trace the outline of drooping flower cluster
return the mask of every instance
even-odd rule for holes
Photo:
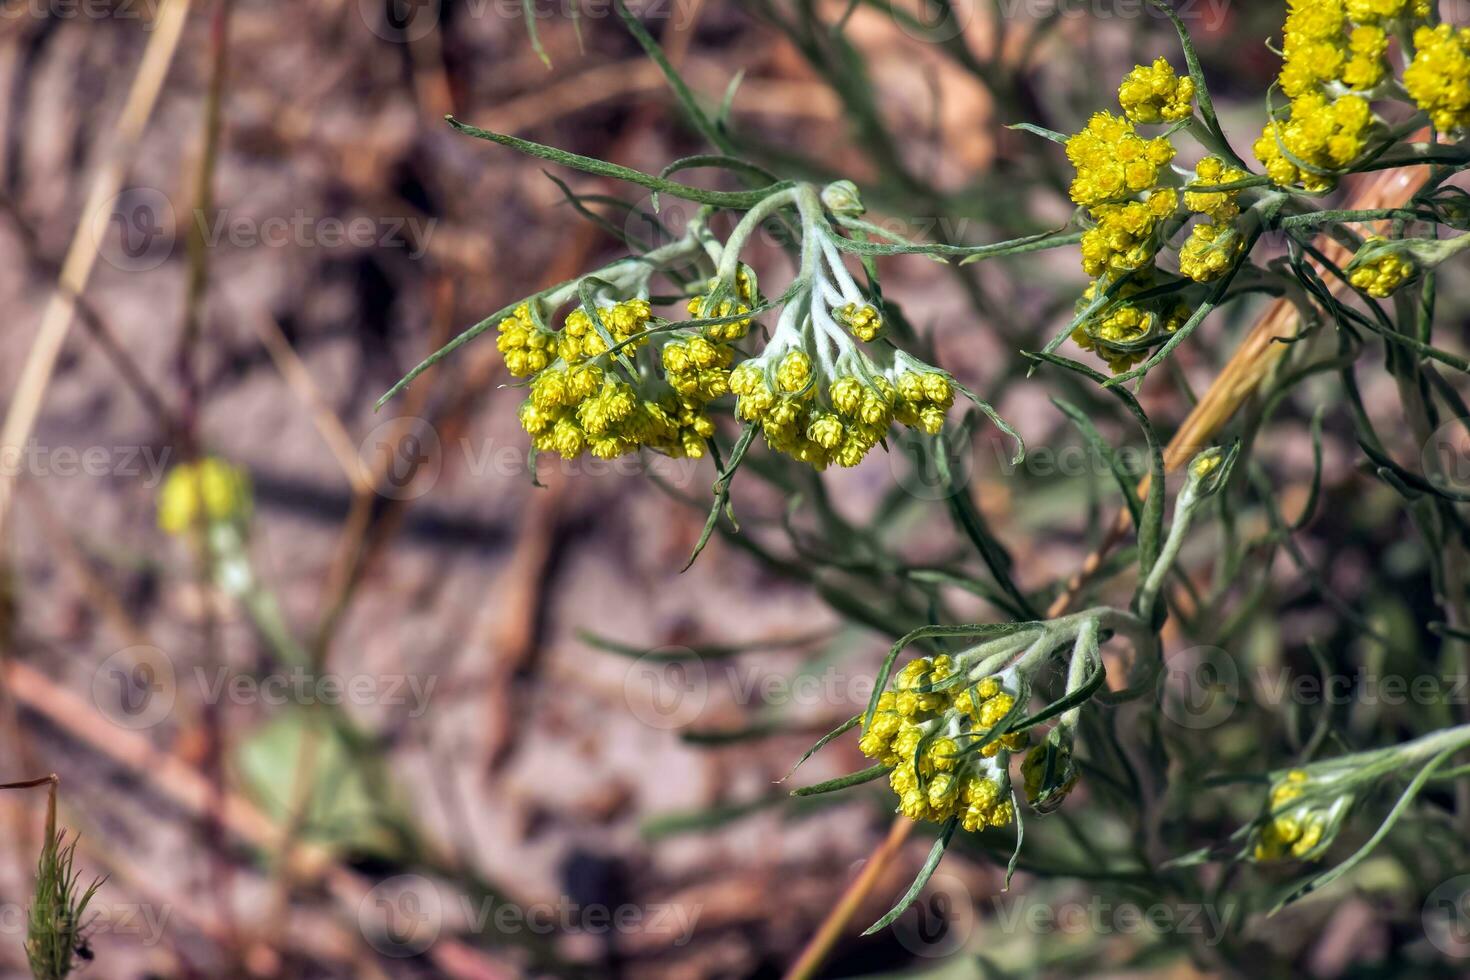
[[[1159,296],[1147,301],[1134,301],[1135,297],[1154,288],[1154,279],[1151,273],[1135,277],[1121,285],[1114,297],[1090,315],[1074,330],[1072,338],[1082,349],[1093,351],[1105,360],[1114,372],[1122,372],[1143,360],[1158,339],[1173,333],[1188,320],[1191,311],[1187,305],[1167,296]],[[1099,294],[1099,282],[1094,282],[1083,293],[1077,304],[1079,312],[1091,305]]]
[[[664,367],[668,369],[668,349],[673,348],[677,367],[665,382],[638,355],[653,313],[647,299],[633,298],[602,305],[593,313],[578,305],[566,318],[562,330],[554,333],[537,324],[529,304],[523,304],[499,324],[499,346],[513,375],[533,375],[529,396],[519,410],[520,421],[537,451],[553,451],[568,459],[587,451],[600,458],[612,458],[646,447],[677,457],[704,455],[704,440],[714,434],[714,425],[704,411],[705,403],[726,392],[729,355],[702,339],[666,342]]]
[[[1445,23],[1434,27],[1421,26],[1414,33],[1415,57],[1403,74],[1404,87],[1420,108],[1427,113],[1436,127],[1443,131],[1463,130],[1470,126],[1470,28],[1455,29]]]
[[[1383,237],[1374,235],[1367,238],[1365,245],[1348,270],[1349,280],[1354,287],[1360,289],[1377,298],[1386,298],[1418,274],[1418,268],[1408,256],[1390,249],[1370,249],[1372,244],[1386,241]]]
[[[736,417],[759,424],[769,446],[819,468],[832,464],[854,466],[883,438],[894,421],[934,435],[940,431],[955,394],[947,375],[901,356],[855,362],[853,373],[825,372],[800,346],[781,347],[773,342],[761,355],[741,363],[730,376],[730,390],[739,396]],[[879,366],[886,359],[889,363],[886,370]]]
[[[1269,795],[1269,817],[1256,836],[1252,857],[1258,861],[1276,861],[1288,859],[1308,860],[1316,856],[1330,844],[1352,803],[1352,795],[1311,793],[1313,780],[1306,770],[1294,769],[1285,773],[1273,786]]]
[[[647,448],[674,456],[700,457],[715,431],[712,403],[735,394],[735,418],[758,426],[770,447],[816,467],[857,465],[897,424],[938,435],[959,389],[946,374],[895,347],[886,337],[883,313],[871,291],[862,290],[845,267],[830,216],[862,213],[855,188],[840,182],[821,194],[805,184],[778,191],[752,208],[723,244],[697,223],[683,239],[648,255],[615,263],[586,279],[522,302],[499,322],[497,343],[512,376],[531,379],[519,418],[535,449],[571,458],[586,452],[606,459]],[[782,298],[779,322],[761,349],[748,350],[760,296],[754,272],[739,260],[740,249],[753,230],[782,207],[794,208],[801,220],[801,273]],[[689,321],[673,323],[655,314],[649,284],[655,273],[666,273],[684,286]],[[556,330],[545,319],[574,297],[579,301]]]
[[[865,729],[859,743],[860,751],[890,768],[889,783],[899,798],[899,811],[911,819],[941,822],[956,816],[967,831],[1007,826],[1014,817],[1008,765],[1010,753],[1024,749],[1028,737],[1023,733],[1007,733],[980,744],[1015,707],[1015,695],[1005,689],[1003,678],[987,677],[968,684],[955,678],[955,663],[948,655],[913,660],[897,675],[893,690],[881,694],[871,724]]]

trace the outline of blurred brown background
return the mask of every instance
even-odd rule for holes
[[[539,60],[517,2],[0,1],[0,298],[0,400],[11,406],[69,246],[98,255],[23,451],[7,458],[17,493],[4,530],[0,781],[59,772],[63,824],[81,833],[79,866],[110,877],[99,898],[92,976],[500,976],[531,972],[668,977],[775,975],[793,959],[887,827],[873,796],[793,811],[774,784],[815,737],[849,714],[886,640],[842,623],[809,586],[781,579],[718,538],[688,573],[679,574],[704,515],[674,502],[637,466],[544,462],[533,488],[507,379],[489,338],[468,347],[376,415],[372,402],[437,344],[513,299],[619,254],[612,238],[577,216],[537,162],[451,133],[443,115],[649,171],[704,148],[683,122],[660,77],[606,4],[580,3],[580,23],[541,3]],[[1000,52],[989,51],[982,6],[960,4],[974,16],[965,41],[1027,82],[1003,108],[975,77],[868,5],[851,14],[846,37],[868,58],[873,108],[903,140],[899,164],[942,193],[966,192],[978,216],[1014,192],[1013,172],[1035,144],[998,126],[1044,106],[1070,125],[1099,94],[1076,80],[1095,64],[1123,66],[1167,25],[1073,15],[1037,50],[1019,13]],[[731,121],[751,143],[799,159],[802,172],[875,180],[874,145],[800,49],[761,13],[810,8],[834,24],[847,7],[664,0],[633,6],[711,105],[742,70]],[[247,468],[256,494],[250,549],[256,577],[279,599],[284,627],[335,677],[368,685],[347,707],[388,780],[368,777],[328,736],[303,768],[304,697],[257,684],[282,673],[250,612],[209,586],[187,544],[159,532],[153,512],[162,470],[203,451]],[[935,339],[942,365],[974,384],[1046,327],[1047,304],[1080,284],[1071,255],[1035,259],[1028,278],[976,268],[995,315],[977,331],[958,280],[924,260],[886,262],[885,287]],[[0,965],[23,976],[23,907],[39,838],[40,797],[0,793]],[[1070,569],[1076,548],[1027,553],[992,455],[981,454],[979,496],[1034,582]],[[834,974],[890,969],[955,948],[913,929],[840,945]],[[764,644],[764,653],[694,664],[692,677],[587,643],[581,629],[639,649]],[[857,518],[892,484],[894,470],[878,455],[830,481],[836,505]],[[1039,442],[1059,423],[1040,389],[1015,388],[999,406]],[[979,903],[999,888],[996,868],[957,858],[944,866],[952,888]],[[162,68],[159,94],[134,145],[121,134],[136,77]],[[653,471],[686,496],[707,501],[711,464],[663,461]],[[753,534],[777,525],[786,502],[754,488],[737,503]],[[842,743],[806,765],[811,781],[859,767],[856,748]],[[935,204],[897,191],[876,197],[877,214],[924,220]],[[876,887],[868,922],[905,886],[927,842]],[[1071,209],[1055,194],[1013,202],[1033,222],[1062,223]],[[577,190],[647,203],[637,190],[557,170]],[[973,242],[1018,231],[979,216],[947,233]],[[1252,88],[1275,67],[1255,44],[1234,66]],[[1240,24],[1228,6],[1198,29],[1212,48]],[[943,546],[943,520],[913,527],[915,549]],[[159,52],[170,8],[187,8],[176,48]],[[221,665],[258,686],[210,696]],[[118,190],[89,212],[88,193],[114,165]],[[287,816],[303,779],[319,788],[310,813]],[[442,926],[431,947],[394,917]],[[633,925],[599,927],[597,908],[632,915]],[[775,718],[774,734],[722,743]],[[384,835],[382,817],[412,830]]]

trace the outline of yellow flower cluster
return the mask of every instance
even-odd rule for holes
[[[1185,206],[1191,210],[1206,215],[1212,223],[1221,224],[1232,220],[1240,214],[1238,199],[1239,189],[1230,191],[1187,191],[1184,196]],[[1208,155],[1196,164],[1194,184],[1214,186],[1230,184],[1248,178],[1251,174],[1239,168],[1227,166],[1221,158]]]
[[[1470,128],[1470,28],[1454,29],[1448,25],[1442,24],[1432,28],[1422,25],[1414,34],[1416,53],[1413,61],[1405,71],[1403,81],[1406,90],[1420,108],[1428,113],[1435,126],[1442,131]]]
[[[1080,247],[1084,271],[1094,278],[1108,275],[1119,276],[1151,264],[1158,248],[1160,225],[1176,212],[1178,201],[1177,193],[1171,188],[1161,188],[1150,193],[1144,201],[1097,205],[1091,209],[1096,225],[1083,234]]]
[[[1152,188],[1157,184],[1160,170],[1174,159],[1175,149],[1165,137],[1145,139],[1139,135],[1131,122],[1106,112],[1095,113],[1085,128],[1068,139],[1065,152],[1078,173],[1070,186],[1071,197],[1077,204],[1090,207],[1119,201]]]
[[[661,361],[668,383],[682,398],[701,403],[710,401],[729,393],[729,367],[734,353],[728,345],[713,343],[704,337],[694,336],[685,341],[680,340],[667,343],[661,353]]]
[[[606,460],[646,446],[677,457],[701,457],[704,451],[703,440],[714,434],[714,425],[697,406],[670,395],[653,400],[596,365],[583,364],[545,370],[532,381],[530,397],[521,406],[520,419],[536,450],[557,452],[565,458],[573,458],[586,451]]]
[[[688,301],[687,310],[692,317],[700,319],[713,319],[750,312],[755,302],[755,289],[750,275],[742,268],[736,276],[736,291],[738,299],[726,298],[714,303],[707,294],[696,295]],[[729,322],[706,325],[702,330],[708,338],[717,342],[731,342],[743,338],[749,330],[752,323],[752,319],[742,319]]]
[[[874,340],[882,328],[883,322],[877,309],[868,304],[849,303],[834,310],[833,313],[838,322],[843,323],[856,338],[865,342],[870,342]]]
[[[894,421],[934,434],[942,428],[946,411],[953,403],[953,390],[947,378],[939,372],[907,372],[899,377],[897,384],[880,374],[864,379],[854,375],[837,376],[823,391],[808,354],[796,348],[783,352],[769,376],[763,358],[742,363],[730,374],[729,389],[737,395],[736,417],[761,424],[766,441],[772,448],[821,469],[832,463],[845,467],[856,466],[885,435]]]
[[[1303,796],[1311,779],[1305,770],[1290,770],[1272,787],[1269,797],[1270,810],[1273,815],[1258,834],[1254,849],[1254,858],[1258,861],[1275,861],[1290,858],[1306,858],[1323,843],[1334,821],[1349,804],[1348,798],[1342,798],[1325,807],[1308,804],[1285,809],[1291,802]]]
[[[888,781],[899,798],[899,811],[910,818],[941,822],[957,815],[966,831],[1006,826],[1014,819],[1004,750],[1015,751],[1025,745],[1025,734],[1008,734],[987,744],[979,753],[961,753],[961,742],[981,738],[1013,708],[1015,698],[990,677],[955,698],[952,690],[932,690],[952,676],[954,663],[944,655],[911,661],[897,676],[893,690],[881,694],[872,722],[858,742],[861,752],[891,768]]]
[[[1388,250],[1377,256],[1357,264],[1349,273],[1349,280],[1353,286],[1377,298],[1387,298],[1401,286],[1416,276],[1418,271],[1413,261],[1405,256]],[[1381,236],[1368,236],[1367,243],[1384,241]]]
[[[1364,24],[1374,24],[1408,18],[1415,19],[1423,19],[1431,13],[1431,0],[1346,0],[1346,9],[1348,17],[1354,22]]]
[[[559,337],[557,350],[560,357],[570,365],[601,356],[609,351],[610,345],[591,315],[583,307],[578,307],[567,318]],[[618,344],[631,340],[643,332],[652,314],[648,300],[634,298],[597,311],[607,334]],[[619,349],[626,353],[646,342],[646,338],[640,338]]]
[[[1231,223],[1219,224],[1200,223],[1194,226],[1189,237],[1178,253],[1181,274],[1198,282],[1209,282],[1220,278],[1233,266],[1244,247],[1244,239]]]
[[[1237,191],[1193,191],[1185,193],[1185,204],[1190,210],[1203,214],[1208,220],[1195,225],[1180,252],[1180,272],[1197,282],[1208,282],[1220,278],[1232,267],[1244,247],[1244,239],[1234,226],[1234,221],[1240,214]],[[1196,167],[1196,184],[1226,185],[1246,178],[1250,175],[1242,169],[1228,166],[1218,157],[1211,156],[1203,158]]]
[[[1137,66],[1125,76],[1119,90],[1119,100],[1128,120],[1136,123],[1153,124],[1183,120],[1192,115],[1195,86],[1192,78],[1178,76],[1165,58],[1160,57],[1150,66]]]
[[[179,535],[187,533],[200,522],[221,522],[243,519],[249,515],[251,508],[251,490],[246,472],[217,457],[207,457],[196,462],[172,468],[159,491],[157,499],[157,519],[160,529],[170,534]]]
[[[894,416],[896,421],[911,428],[918,429],[930,435],[937,435],[942,429],[948,410],[954,403],[954,391],[948,379],[938,372],[920,373],[906,370],[898,379],[896,384],[897,396]]]
[[[1349,166],[1365,152],[1375,121],[1369,100],[1389,76],[1386,58],[1392,27],[1429,15],[1428,0],[1290,0],[1290,9],[1284,25],[1283,62],[1278,81],[1290,101],[1289,121],[1271,120],[1253,148],[1274,183],[1284,186],[1299,184],[1311,192],[1330,190],[1336,181],[1333,173]],[[1454,60],[1446,53],[1426,59],[1427,68],[1420,76],[1425,88],[1421,107],[1429,108]],[[1470,96],[1460,104],[1470,105]]]
[[[1124,285],[1113,301],[1091,316],[1073,331],[1072,338],[1082,349],[1097,352],[1115,373],[1123,372],[1146,358],[1150,342],[1175,331],[1188,320],[1191,310],[1186,304],[1174,303],[1160,308],[1158,304],[1136,305],[1129,302],[1129,298],[1153,287],[1152,276],[1140,276]],[[1084,292],[1076,306],[1080,312],[1098,295],[1098,283],[1094,282]]]
[[[1289,120],[1268,122],[1263,134],[1254,145],[1254,152],[1275,184],[1284,186],[1298,183],[1308,191],[1322,192],[1332,189],[1337,177],[1323,171],[1341,171],[1363,155],[1375,124],[1371,106],[1366,99],[1351,94],[1333,100],[1320,92],[1310,92],[1292,100]],[[1301,168],[1292,158],[1307,165]]]
[[[501,320],[498,326],[497,346],[511,374],[516,377],[530,376],[548,367],[555,355],[556,334],[541,327],[535,322],[528,304],[523,303],[517,306],[511,315]]]

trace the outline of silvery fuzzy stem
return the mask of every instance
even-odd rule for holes
[[[748,211],[726,240],[718,272],[719,280],[734,283],[738,270],[739,254],[761,223],[782,207],[801,202],[800,193],[805,185],[778,191],[766,197]],[[803,276],[807,275],[806,245],[803,241]]]

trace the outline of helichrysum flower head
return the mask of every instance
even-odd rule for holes
[[[1054,812],[1079,781],[1079,773],[1073,759],[1073,735],[1070,727],[1058,726],[1048,733],[1047,739],[1029,749],[1022,764],[1022,772],[1026,797],[1032,808],[1042,813]]]
[[[1184,195],[1184,204],[1188,209],[1206,215],[1212,223],[1221,224],[1232,220],[1240,214],[1238,200],[1241,190],[1217,191],[1202,190],[1186,191]],[[1218,156],[1206,156],[1196,165],[1193,186],[1207,185],[1220,186],[1244,180],[1250,176],[1247,172],[1237,167],[1230,167]]]
[[[699,319],[718,319],[750,312],[756,304],[757,290],[754,273],[742,265],[736,275],[734,289],[721,290],[717,281],[710,283],[707,288],[709,292],[699,294],[688,300],[687,309],[690,316]],[[753,321],[749,317],[722,323],[711,323],[704,326],[703,331],[708,338],[717,342],[730,342],[741,339],[748,333]]]
[[[1131,121],[1100,111],[1092,117],[1086,127],[1067,141],[1066,152],[1077,173],[1070,189],[1072,199],[1078,204],[1089,207],[1120,201],[1155,187],[1161,170],[1173,159],[1176,150],[1164,137],[1145,139],[1138,134]]]
[[[883,321],[877,309],[870,304],[849,303],[833,310],[834,318],[848,329],[854,337],[865,342],[870,342],[876,339],[883,326]]]
[[[1177,210],[1178,194],[1171,188],[1162,188],[1150,192],[1145,200],[1116,204],[1103,204],[1090,209],[1096,226],[1084,232],[1080,245],[1084,271],[1090,276],[1097,277],[1107,275],[1120,276],[1151,264],[1160,244],[1163,223]]]
[[[1370,138],[1378,127],[1369,102],[1359,96],[1347,95],[1334,99],[1314,90],[1291,101],[1289,119],[1270,121],[1253,148],[1272,180],[1279,185],[1299,184],[1309,191],[1326,191],[1335,185],[1337,172],[1347,168],[1365,153]],[[1300,168],[1293,158],[1307,166]]]
[[[158,493],[157,503],[159,528],[170,534],[184,534],[200,523],[220,523],[247,520],[253,506],[249,478],[244,471],[217,457],[207,457],[195,463],[184,464],[171,469]]]
[[[1183,275],[1198,282],[1211,282],[1224,276],[1236,262],[1244,248],[1244,239],[1232,224],[1199,223],[1194,226],[1188,239],[1180,250],[1179,257],[1180,270]]]
[[[1459,130],[1470,126],[1470,28],[1455,29],[1445,23],[1434,27],[1422,26],[1414,33],[1415,57],[1404,73],[1403,82],[1407,92],[1440,130]]]
[[[624,345],[619,350],[633,349],[647,341],[638,338],[646,328],[652,315],[651,306],[646,299],[634,298],[599,308],[595,317],[580,305],[567,316],[564,327],[559,336],[558,353],[567,364],[574,364],[608,353],[614,345]]]
[[[1293,769],[1281,776],[1273,785],[1269,794],[1267,814],[1253,841],[1252,856],[1256,861],[1311,860],[1325,851],[1335,837],[1353,802],[1351,793],[1334,791],[1331,777],[1315,777],[1306,769]]]
[[[1375,24],[1407,18],[1412,19],[1423,19],[1431,13],[1431,0],[1345,0],[1346,13],[1353,22],[1364,24]]]
[[[1166,59],[1160,57],[1150,66],[1137,66],[1124,78],[1118,93],[1120,103],[1128,120],[1135,123],[1149,124],[1180,121],[1192,115],[1195,90],[1194,82],[1190,77],[1177,75]]]
[[[545,369],[557,355],[557,339],[556,334],[538,324],[534,319],[530,305],[523,303],[516,307],[512,314],[501,321],[498,326],[497,347],[504,359],[510,373],[516,377],[527,377]]]
[[[1417,276],[1419,270],[1408,254],[1393,247],[1383,247],[1378,244],[1386,241],[1380,236],[1370,236],[1349,265],[1347,270],[1351,284],[1377,298],[1386,298],[1403,285]]]
[[[899,811],[911,818],[941,822],[955,816],[967,830],[1006,826],[1014,817],[1008,769],[1009,752],[1025,748],[1025,733],[1008,733],[992,739],[977,752],[965,748],[980,743],[1011,711],[1016,699],[999,678],[987,677],[969,686],[956,679],[954,660],[943,655],[913,660],[899,672],[890,691],[883,692],[858,744],[862,752],[891,768],[888,781],[899,798]]]
[[[1152,275],[1136,275],[1122,286],[1111,300],[1090,315],[1073,331],[1072,340],[1085,350],[1094,351],[1106,361],[1115,373],[1124,371],[1146,358],[1151,349],[1188,320],[1191,311],[1189,306],[1167,296],[1160,296],[1144,302],[1134,302],[1133,297],[1154,287]],[[1076,305],[1079,312],[1091,305],[1105,285],[1102,280],[1089,285]]]

